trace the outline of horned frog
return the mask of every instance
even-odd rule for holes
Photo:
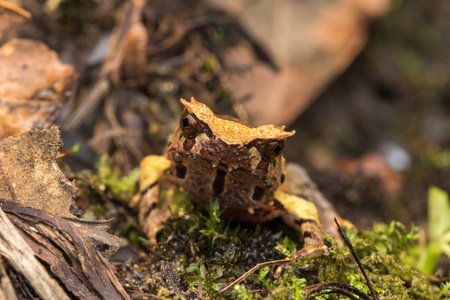
[[[139,218],[144,231],[150,240],[156,241],[156,234],[162,227],[162,223],[170,216],[169,209],[170,203],[159,199],[159,185],[165,181],[175,185],[189,192],[197,203],[204,205],[217,198],[222,208],[226,208],[224,216],[237,220],[254,223],[264,222],[280,216],[290,226],[301,232],[305,247],[292,256],[296,257],[317,254],[329,254],[328,247],[324,244],[317,210],[314,204],[302,198],[282,192],[280,187],[285,180],[285,161],[283,153],[286,138],[292,136],[295,132],[286,132],[284,126],[265,125],[253,128],[227,118],[217,116],[205,105],[192,98],[190,102],[183,99],[181,101],[185,108],[164,156],[149,155],[141,161],[140,192],[134,197],[139,203]]]

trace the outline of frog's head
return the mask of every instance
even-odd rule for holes
[[[249,172],[253,176],[258,177],[269,185],[279,185],[283,180],[284,164],[283,151],[286,138],[296,133],[284,131],[284,126],[265,125],[253,128],[227,118],[217,116],[205,105],[192,98],[191,103],[181,98],[181,103],[185,105],[185,109],[180,119],[180,123],[175,132],[167,153],[174,158],[189,157],[208,161],[212,167],[220,166],[229,172],[239,169]]]

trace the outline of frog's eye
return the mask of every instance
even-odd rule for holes
[[[195,137],[198,134],[201,129],[201,127],[199,123],[195,117],[191,114],[185,112],[182,116],[180,120],[180,125],[186,138],[191,139]]]
[[[263,145],[263,148],[261,152],[262,156],[264,156],[267,160],[271,161],[282,153],[284,148],[284,141],[273,141],[267,143]]]

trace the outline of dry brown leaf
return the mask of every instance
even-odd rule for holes
[[[70,89],[76,75],[72,67],[59,61],[57,54],[42,43],[37,41],[21,39],[13,39],[0,48],[0,140],[9,136],[18,136],[21,131],[25,131],[37,127],[49,128],[61,107],[68,98]]]
[[[354,0],[314,1],[264,0],[257,1],[241,0],[231,1],[207,0],[210,4],[235,14],[244,28],[270,58],[275,68],[259,57],[252,46],[244,43],[230,47],[224,56],[225,68],[236,70],[249,70],[248,72],[228,73],[227,88],[239,99],[248,99],[243,104],[248,112],[251,121],[256,125],[272,123],[279,125],[288,124],[294,121],[335,77],[345,70],[365,45],[368,37],[367,25],[371,19],[382,16],[388,11],[390,1],[384,0],[372,0],[368,1]]]
[[[26,23],[30,21],[31,17],[31,14],[25,10],[10,3],[5,1],[0,1],[0,39],[3,32]]]
[[[70,208],[77,189],[62,173],[55,162],[56,155],[62,144],[58,127],[54,126],[49,129],[34,129],[28,132],[24,132],[17,138],[10,137],[0,142],[0,198],[16,201],[26,206],[45,211],[59,216],[68,217],[74,217],[70,212]]]

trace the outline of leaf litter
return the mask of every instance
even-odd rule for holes
[[[225,72],[231,72],[214,50],[224,39],[224,27],[228,39],[235,38],[230,32],[234,22],[215,11],[202,17],[165,17],[154,13],[165,6],[150,8],[135,0],[132,5],[117,10],[123,14],[118,18],[116,32],[103,65],[97,74],[81,63],[78,67],[83,83],[78,91],[84,100],[76,103],[78,113],[71,115],[79,118],[67,118],[66,129],[77,129],[99,153],[111,153],[113,164],[126,171],[131,169],[146,153],[162,153],[161,148],[176,120],[177,109],[173,99],[176,93],[194,93],[212,104],[231,95],[223,88],[226,84]],[[255,255],[263,255],[263,261],[281,257],[274,249],[280,240],[279,232],[268,234],[246,228],[242,231],[234,224],[216,228],[209,226],[221,222],[206,215],[201,216],[192,211],[192,220],[185,223],[181,220],[171,220],[161,234],[158,245],[148,245],[153,257],[148,258],[145,249],[127,251],[123,263],[115,262],[130,285],[125,286],[135,297],[177,297],[182,295],[188,298],[216,296],[215,291],[257,262]],[[84,241],[76,244],[77,251],[90,257],[92,244],[108,249],[102,253],[107,258],[115,251],[118,241],[102,233],[106,228],[105,222],[62,220],[60,216],[73,217],[68,209],[74,197],[71,182],[51,170],[58,167],[54,164],[55,150],[61,143],[54,128],[47,131],[34,130],[23,136],[39,145],[48,142],[51,146],[40,161],[38,150],[35,156],[23,152],[30,165],[36,163],[37,171],[26,167],[37,183],[40,179],[59,180],[62,185],[43,190],[40,198],[30,193],[21,192],[15,184],[26,186],[31,180],[22,181],[12,176],[15,164],[4,157],[7,167],[2,174],[14,184],[5,183],[2,191],[8,199],[19,198],[24,202],[14,203],[6,199],[2,205],[18,229],[27,233],[29,245],[44,244],[48,251],[43,251],[41,258],[54,267],[54,274],[66,274],[72,270],[82,284],[68,285],[70,292],[78,297],[101,297],[102,289],[110,288],[119,297],[126,297],[116,285],[104,287],[96,282],[87,283],[81,274],[85,268],[92,271],[92,266],[83,265],[84,259],[75,258],[74,270],[65,269],[64,259],[56,260],[48,253],[61,253],[46,241],[60,240],[72,250],[62,236],[71,241]],[[326,278],[312,261],[292,268],[279,280],[280,286],[274,288],[270,272],[265,271],[244,286],[239,286],[233,297],[251,296],[253,290],[256,297],[293,297],[292,290],[300,296],[302,285]],[[38,88],[32,93],[16,96],[36,106],[32,100],[62,102],[67,100],[67,93],[75,75],[63,76],[56,79],[46,75],[41,77],[42,81],[24,81],[25,87]],[[61,106],[57,105],[54,110],[18,129],[10,130],[17,137],[20,131],[38,127],[49,127]],[[113,220],[115,232],[127,232],[129,238],[128,245],[146,242],[135,238],[141,234],[128,215],[126,226]],[[217,102],[225,109],[233,109],[242,117],[246,118],[244,96],[239,101]],[[377,256],[368,258],[373,277],[377,274],[376,263],[401,271],[392,261]],[[101,2],[94,10],[100,20],[106,20],[116,8]],[[114,201],[115,195],[99,188],[96,193],[104,193],[121,215],[133,213]],[[405,292],[397,279],[374,280],[378,288],[396,284],[399,292]],[[235,235],[248,237],[248,243],[235,247]],[[15,141],[8,140],[4,151],[15,151]],[[285,252],[293,251],[295,244],[285,239],[282,245],[288,248]],[[45,201],[59,197],[65,200],[61,204],[51,205]],[[238,74],[247,67],[241,65],[232,70],[232,75]],[[39,20],[63,31],[53,20]],[[23,285],[21,293],[32,296],[32,290]],[[344,267],[341,265],[328,261],[329,269]],[[363,242],[357,245],[363,251],[371,246]],[[32,12],[38,19],[42,16],[36,6]],[[33,118],[34,113],[25,112],[23,120]],[[356,274],[351,283],[358,286],[360,279]],[[63,224],[64,234],[56,229],[55,224]],[[52,9],[55,14],[63,12],[63,6]],[[74,22],[84,17],[80,14],[71,16]],[[214,248],[214,259],[204,254]],[[424,288],[414,296],[429,295]],[[271,245],[260,239],[274,237]],[[159,99],[151,106],[147,105],[150,99]],[[41,144],[31,136],[43,137]],[[203,218],[204,224],[191,221]],[[245,44],[253,53],[253,45]],[[265,242],[269,249],[260,249]],[[39,184],[29,185],[39,190]],[[330,271],[330,277],[340,274]],[[63,185],[70,191],[59,190]],[[92,77],[94,83],[85,85]],[[213,241],[208,241],[205,236],[213,237]],[[85,19],[93,25],[96,21]],[[77,31],[71,28],[75,38]],[[388,253],[397,259],[396,253]],[[7,104],[10,112],[13,105]],[[409,282],[404,273],[402,278]],[[41,209],[49,209],[45,214]],[[387,232],[379,232],[381,237]],[[83,274],[91,278],[93,274]],[[78,52],[80,58],[85,54]],[[83,253],[83,247],[89,248]]]

